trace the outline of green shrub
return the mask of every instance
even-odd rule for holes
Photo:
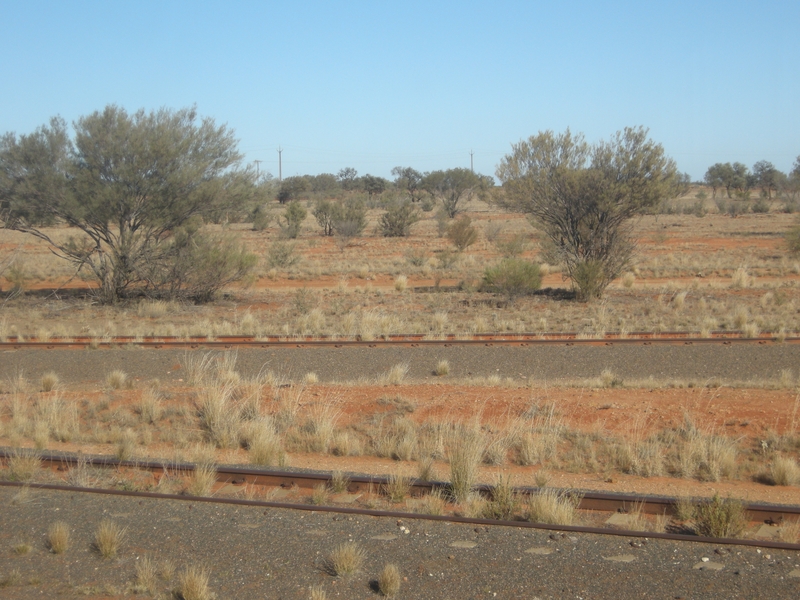
[[[270,268],[279,268],[283,269],[291,267],[298,262],[300,258],[295,251],[295,244],[281,241],[274,241],[269,249],[267,256],[267,263]]]
[[[381,218],[379,224],[379,229],[384,237],[405,237],[409,235],[411,226],[420,220],[419,212],[409,202],[405,202],[388,207],[387,211]]]
[[[800,219],[798,219],[793,227],[792,227],[783,235],[789,251],[794,254],[800,254]]]
[[[296,239],[299,234],[301,226],[307,215],[306,209],[297,201],[293,201],[288,204],[284,213],[284,221],[278,220],[278,223],[283,233],[284,237],[291,239]]]
[[[695,530],[697,534],[706,537],[733,538],[740,534],[746,526],[745,509],[741,501],[729,498],[724,500],[717,494],[710,500],[699,504],[696,509],[695,516]]]
[[[460,252],[476,242],[478,238],[478,231],[472,224],[471,220],[468,216],[464,215],[454,221],[446,230],[446,236]]]
[[[539,265],[515,258],[508,258],[493,266],[486,269],[484,273],[484,284],[490,289],[506,295],[510,300],[517,296],[534,292],[540,288],[542,278]]]
[[[758,214],[765,214],[769,212],[770,206],[768,202],[764,199],[760,199],[754,203],[752,207],[752,212]]]

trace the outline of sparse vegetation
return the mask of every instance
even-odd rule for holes
[[[398,594],[401,586],[401,576],[399,568],[394,564],[389,563],[385,565],[378,577],[378,589],[383,596],[392,597]]]
[[[69,548],[70,540],[70,532],[68,524],[62,521],[56,521],[49,526],[47,534],[47,539],[49,550],[55,554],[62,554]]]
[[[723,499],[717,494],[710,500],[699,503],[696,507],[694,518],[694,527],[697,534],[706,537],[733,538],[737,536],[744,530],[746,523],[744,505],[741,501],[731,498]]]
[[[108,519],[104,519],[100,523],[96,531],[94,539],[94,546],[98,553],[104,558],[108,559],[115,558],[118,554],[125,535],[125,530],[114,522]]]
[[[210,577],[210,573],[205,567],[194,565],[189,565],[179,574],[179,584],[177,589],[177,593],[182,600],[211,600],[215,597],[209,586]]]
[[[328,559],[327,564],[329,572],[333,575],[342,577],[352,575],[360,571],[366,557],[365,553],[355,542],[346,542],[336,547],[331,553]]]

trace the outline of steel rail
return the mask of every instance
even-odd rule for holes
[[[207,348],[211,349],[220,348],[227,349],[237,347],[266,348],[289,347],[307,348],[322,347],[449,346],[479,346],[580,345],[681,344],[687,345],[700,344],[751,344],[800,343],[800,336],[771,336],[743,337],[744,333],[737,331],[714,331],[709,337],[699,337],[695,332],[657,332],[609,333],[596,337],[588,337],[575,333],[495,333],[475,334],[467,339],[451,334],[432,340],[421,334],[407,334],[385,335],[372,340],[365,340],[358,336],[353,339],[343,339],[333,336],[269,336],[263,337],[241,336],[193,337],[155,336],[146,338],[123,336],[97,338],[84,336],[38,340],[34,338],[24,340],[14,337],[8,337],[0,343],[0,349],[55,348],[108,348],[120,346],[130,346],[148,348]]]
[[[283,470],[261,469],[248,467],[218,466],[216,470],[216,483],[239,485],[252,485],[278,487],[285,489],[296,487],[309,490],[321,484],[330,483],[333,477],[331,473]],[[562,492],[574,494],[580,497],[579,510],[610,512],[627,512],[635,507],[647,514],[675,514],[678,498],[662,496],[610,493],[576,490],[558,490]],[[150,471],[156,474],[183,472],[190,473],[195,469],[195,464],[146,461],[122,461],[108,456],[90,457],[62,454],[38,454],[43,464],[61,471],[81,463],[95,467],[116,468],[136,468]],[[787,518],[800,520],[800,506],[756,503],[744,504],[747,518],[751,521],[770,523],[780,523]],[[349,493],[367,493],[381,490],[390,480],[385,477],[356,475],[347,475]],[[421,496],[438,489],[443,490],[450,486],[447,482],[412,479],[410,483],[410,496]],[[494,485],[477,485],[474,490],[491,499],[494,492]],[[514,489],[519,495],[530,496],[541,492],[540,488],[518,487]],[[0,449],[0,460],[6,461],[18,454],[18,450]],[[703,500],[692,500],[696,506]],[[694,539],[698,536],[688,536]]]

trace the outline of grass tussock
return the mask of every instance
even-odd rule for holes
[[[15,449],[7,461],[11,481],[29,482],[41,471],[41,459],[38,453],[22,450]]]
[[[106,377],[106,385],[113,390],[118,390],[126,388],[129,383],[128,374],[121,370],[112,370]]]
[[[332,575],[342,577],[352,575],[360,571],[366,558],[365,552],[355,542],[345,542],[334,549],[329,556],[327,562],[327,569]]]
[[[383,492],[389,500],[391,502],[395,504],[402,502],[408,495],[410,491],[412,482],[410,478],[402,475],[393,474],[388,477],[386,482],[382,487]]]
[[[559,491],[551,488],[547,488],[531,496],[528,504],[527,517],[530,522],[563,525],[573,525],[577,520],[577,509],[582,499],[582,495],[566,491]]]
[[[401,585],[401,574],[399,568],[394,564],[390,563],[385,565],[378,577],[378,589],[383,596],[390,597],[394,597],[399,593]]]
[[[48,547],[53,554],[62,554],[69,548],[70,542],[70,533],[69,526],[64,521],[56,521],[49,526],[47,534],[47,541]]]
[[[158,567],[155,561],[150,556],[146,555],[137,560],[135,567],[136,573],[136,578],[134,588],[134,592],[148,594],[156,597],[158,588]]]
[[[192,496],[207,497],[211,495],[217,476],[217,471],[213,466],[206,464],[198,464],[190,476],[187,488],[187,493]]]
[[[447,450],[450,466],[450,474],[451,494],[455,502],[462,503],[468,500],[475,483],[484,452],[485,446],[484,438],[480,431],[475,428],[468,428],[462,425],[457,425],[450,433],[447,445]]]
[[[745,509],[742,501],[730,498],[723,499],[716,493],[712,499],[700,503],[696,506],[694,518],[694,530],[699,536],[725,538],[734,538],[742,532],[746,525]]]
[[[124,540],[125,530],[113,521],[104,518],[100,523],[96,531],[94,541],[94,546],[97,551],[103,558],[110,559],[116,557]]]
[[[210,579],[210,572],[204,567],[193,565],[189,565],[180,573],[179,582],[176,595],[182,600],[212,600],[214,597],[209,585]]]
[[[794,459],[782,456],[776,456],[771,465],[771,479],[775,486],[792,486],[800,483],[800,467]]]

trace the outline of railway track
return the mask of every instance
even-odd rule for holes
[[[334,336],[275,336],[253,337],[246,336],[188,337],[163,336],[145,337],[124,336],[106,337],[77,336],[66,338],[51,338],[45,339],[9,337],[0,342],[0,349],[28,349],[107,348],[123,346],[150,348],[225,349],[241,347],[245,348],[314,347],[465,346],[590,345],[640,344],[649,345],[682,344],[687,345],[698,344],[709,345],[799,343],[800,337],[794,333],[788,336],[761,335],[756,337],[745,337],[741,331],[712,331],[708,337],[701,337],[697,332],[667,332],[633,332],[629,333],[613,332],[595,336],[576,333],[490,333],[474,334],[467,338],[450,334],[434,338],[421,334],[400,334],[379,336],[373,339],[365,339],[361,336],[342,338]]]
[[[27,483],[0,481],[0,486],[23,486],[60,491],[244,505],[399,518],[425,519],[490,526],[501,526],[675,540],[695,542],[742,545],[781,549],[800,550],[800,543],[790,543],[769,539],[714,538],[682,533],[665,533],[618,528],[544,524],[515,520],[510,521],[449,515],[431,515],[411,512],[380,510],[350,505],[313,505],[307,502],[284,502],[255,500],[224,496],[218,493],[238,489],[245,490],[247,486],[309,492],[318,486],[330,486],[334,477],[330,473],[220,466],[216,468],[217,495],[205,497],[101,488],[90,488],[48,483]],[[625,513],[633,509],[652,515],[675,515],[678,499],[670,497],[559,490],[580,497],[579,510],[595,513]],[[148,471],[157,479],[168,474],[190,475],[196,467],[190,463],[122,461],[109,457],[90,457],[57,454],[39,456],[43,468],[64,472],[79,465],[110,469],[135,469]],[[748,522],[775,525],[800,521],[800,505],[750,504],[743,506]],[[390,483],[388,478],[352,475],[347,477],[346,492],[351,496],[379,494]],[[408,495],[413,498],[450,488],[447,482],[410,480]],[[475,486],[475,491],[487,498],[492,498],[495,487],[487,485]],[[521,487],[514,490],[521,496],[531,496],[541,492],[539,488]],[[0,461],[6,463],[19,452],[0,448]]]

